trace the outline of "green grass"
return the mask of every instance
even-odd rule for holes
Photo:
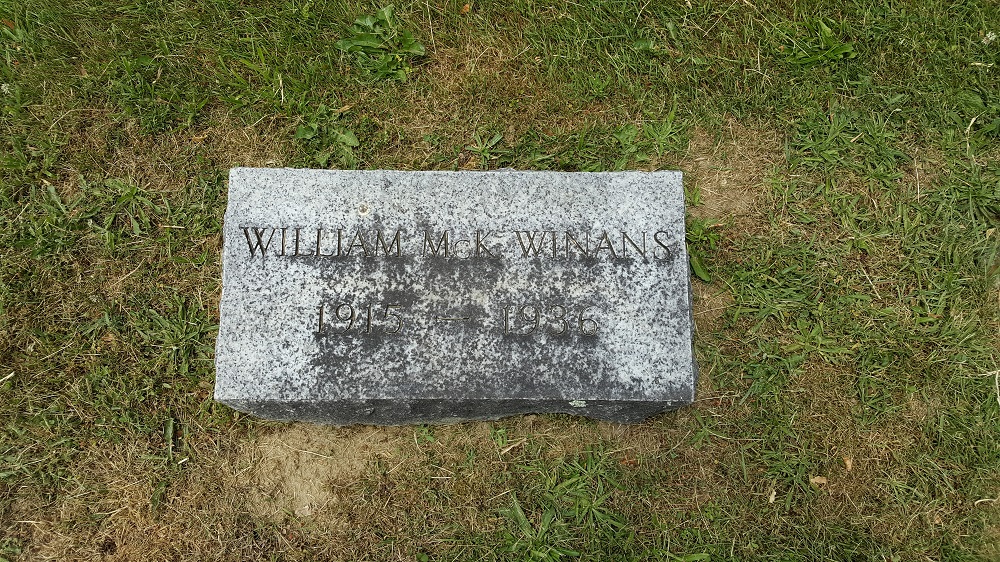
[[[381,6],[367,3],[0,0],[0,534],[0,560],[94,558],[513,560],[994,560],[1000,557],[1000,398],[1000,93],[1000,6],[994,2],[844,3],[489,2],[397,3],[391,18],[371,18]],[[699,284],[725,299],[700,303],[697,347],[702,376],[696,405],[627,429],[563,416],[515,418],[487,424],[382,430],[311,428],[303,460],[333,463],[352,442],[364,452],[350,468],[328,465],[319,485],[325,504],[307,516],[287,502],[311,465],[293,464],[265,474],[255,446],[300,430],[245,417],[211,401],[226,171],[243,164],[347,168],[608,170],[680,168],[686,172],[689,243]],[[373,436],[385,442],[377,455],[360,442]],[[744,191],[752,194],[743,207],[722,204]]]

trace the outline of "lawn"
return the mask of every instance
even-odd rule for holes
[[[943,561],[1000,560],[1000,2],[713,2],[642,0],[400,2],[391,10],[360,2],[194,0],[0,0],[0,560],[826,560]],[[695,405],[624,427],[568,416],[530,416],[446,426],[336,428],[256,420],[212,401],[226,177],[233,165],[434,170],[504,168],[574,171],[681,169],[685,175],[700,375]]]

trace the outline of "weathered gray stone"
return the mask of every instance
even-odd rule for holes
[[[693,400],[696,370],[693,356],[689,269],[684,239],[684,203],[680,172],[620,173],[344,171],[233,168],[224,227],[223,286],[216,356],[216,398],[234,408],[268,418],[338,423],[398,424],[496,418],[521,413],[565,412],[630,423]]]

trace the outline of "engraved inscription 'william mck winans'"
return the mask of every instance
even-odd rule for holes
[[[239,168],[232,170],[224,233],[223,282],[217,355],[216,398],[238,409],[276,419],[300,419],[340,424],[359,423],[391,424],[495,418],[520,413],[568,412],[617,421],[634,421],[693,400],[695,375],[681,177],[678,172],[625,173],[336,171]]]
[[[521,257],[594,259],[671,259],[668,231],[660,230],[651,233],[601,232],[514,231],[507,233],[477,231],[467,238],[457,237],[450,229],[439,233],[425,231],[408,236],[402,229],[386,232],[379,230],[368,232],[338,228],[269,227],[241,226],[248,247],[248,257],[264,259],[269,255],[280,257],[311,257],[364,258],[416,256],[438,257],[464,259],[497,259],[513,253]]]

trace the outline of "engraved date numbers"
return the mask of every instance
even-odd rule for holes
[[[576,333],[583,336],[593,336],[597,334],[600,327],[597,321],[593,316],[594,307],[588,306],[577,309],[571,309],[561,304],[527,303],[504,306],[503,329],[504,335],[527,336],[544,332],[554,336],[558,336]]]
[[[402,305],[387,303],[359,303],[339,302],[334,304],[320,303],[318,310],[318,327],[317,334],[323,335],[329,333],[344,335],[351,333],[366,334],[380,333],[389,335],[398,333],[403,329]]]

